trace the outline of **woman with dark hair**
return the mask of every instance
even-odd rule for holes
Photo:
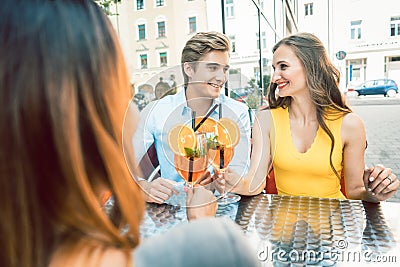
[[[330,61],[322,42],[314,34],[298,33],[282,39],[273,48],[273,63],[274,72],[268,97],[269,101],[269,109],[258,112],[253,129],[253,148],[250,171],[233,190],[246,195],[260,192],[265,187],[265,178],[271,164],[273,165],[278,194],[287,195],[300,195],[328,198],[345,198],[341,191],[340,174],[344,174],[346,194],[348,198],[376,202],[388,199],[395,194],[400,185],[399,181],[391,170],[380,165],[364,173],[364,156],[366,145],[366,135],[363,122],[359,116],[351,111],[344,101],[338,86],[340,73]],[[234,184],[238,178],[229,174],[225,176],[229,184]]]
[[[129,103],[129,78],[121,49],[112,26],[104,12],[92,0],[2,0],[0,11],[0,243],[0,266],[14,267],[73,266],[133,266],[132,252],[139,242],[139,226],[144,213],[144,202],[141,190],[132,178],[123,156],[122,133],[125,112]],[[217,239],[219,246],[233,248],[232,238],[242,245],[243,238],[231,224],[215,219],[209,219],[187,224],[183,230],[178,229],[166,240],[173,243],[175,238],[179,238],[180,244],[192,248],[187,243],[197,239],[189,234],[196,231],[206,239],[219,234],[212,230],[216,226],[226,238]],[[252,265],[254,256],[247,250],[238,250],[239,245],[231,254],[218,258],[217,263],[222,265],[238,258]],[[115,201],[112,211],[108,214],[103,210],[101,201],[111,191]],[[177,246],[175,256],[189,262],[191,254]],[[128,136],[133,134],[138,114],[132,114],[128,127]],[[201,256],[207,262],[206,251],[198,251],[208,246],[201,246],[193,250],[200,255],[191,259],[196,260]],[[137,256],[144,265],[148,251],[144,248]],[[166,242],[158,244],[157,251],[161,252],[168,246]],[[161,259],[161,264],[168,264],[168,260]],[[127,156],[132,157],[133,151],[129,150]],[[134,108],[128,112],[138,112]]]

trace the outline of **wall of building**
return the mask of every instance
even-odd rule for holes
[[[235,50],[231,54],[230,66],[235,73],[230,75],[230,88],[234,90],[248,86],[250,80],[254,80],[259,83],[261,71],[265,75],[271,75],[271,70],[272,48],[275,43],[284,36],[290,33],[288,30],[297,31],[297,16],[295,7],[297,7],[297,1],[268,0],[256,1],[256,6],[252,0],[234,0],[233,16],[231,10],[225,11],[225,33],[235,44]],[[208,22],[210,29],[222,30],[222,20],[220,15],[221,9],[221,1],[207,0]],[[259,37],[259,20],[261,33]],[[262,13],[258,15],[258,7]],[[261,43],[257,42],[261,36]],[[262,62],[260,71],[260,57]],[[261,52],[259,47],[261,45]]]
[[[185,43],[194,33],[189,33],[188,18],[193,16],[197,17],[197,32],[215,30],[221,32],[225,30],[226,35],[234,39],[236,51],[231,54],[231,67],[239,73],[237,84],[230,84],[239,87],[245,87],[250,79],[260,80],[260,72],[268,76],[271,72],[272,46],[285,35],[297,31],[297,0],[233,0],[233,14],[225,13],[224,24],[221,12],[221,1],[213,0],[165,0],[165,5],[161,7],[155,7],[155,0],[144,0],[144,10],[136,10],[136,0],[123,0],[110,8],[119,15],[110,17],[118,33],[127,61],[128,68],[131,75],[131,83],[138,87],[152,79],[158,80],[159,73],[164,72],[164,76],[181,71],[176,66],[180,64],[180,57],[182,49]],[[166,21],[166,37],[157,38],[157,21]],[[138,40],[138,24],[146,24],[146,40]],[[167,52],[168,65],[161,67],[158,56],[160,52]],[[148,69],[141,69],[140,57],[144,53],[148,55]],[[258,46],[259,31],[258,24],[259,19],[261,23],[261,51]],[[259,17],[257,6],[262,10],[263,15]],[[263,62],[260,71],[260,60]]]
[[[400,36],[390,36],[390,29],[391,17],[396,16],[400,16],[400,6],[397,0],[383,0],[379,1],[369,0],[321,0],[317,1],[303,0],[299,0],[299,29],[303,31],[308,31],[316,34],[324,43],[329,52],[329,54],[336,66],[340,68],[342,75],[342,79],[341,88],[345,91],[347,87],[368,80],[378,78],[394,78],[399,85],[400,81],[400,74],[398,68],[399,63],[395,62],[384,64],[391,58],[395,57],[400,57]],[[361,21],[361,39],[351,40],[351,21]],[[304,5],[309,3],[313,3],[314,9],[314,14],[306,17]],[[346,58],[343,60],[338,60],[334,55],[339,51],[346,51]]]
[[[197,31],[207,31],[206,5],[204,0],[164,0],[165,5],[160,7],[155,7],[155,0],[144,0],[144,9],[137,11],[136,4],[136,0],[123,0],[110,8],[117,11],[118,15],[110,16],[111,21],[119,34],[120,40],[126,56],[127,63],[131,76],[131,83],[139,86],[171,66],[175,66],[180,64],[180,59],[181,51],[185,43],[193,34],[189,33],[189,25],[188,21],[189,17],[196,16],[196,21]],[[165,37],[157,37],[158,30],[157,21],[165,21],[166,33]],[[146,24],[146,40],[139,40],[138,35],[138,24]],[[147,54],[148,58],[148,69],[141,69],[140,58],[140,54]],[[167,66],[160,66],[159,52],[167,52]]]

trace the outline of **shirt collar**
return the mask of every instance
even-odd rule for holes
[[[176,100],[178,105],[182,105],[182,113],[181,113],[183,116],[187,114],[191,114],[191,110],[187,105],[185,92],[185,88],[181,87],[179,91],[178,89]],[[222,104],[226,102],[226,97],[225,95],[221,93],[219,97],[215,99],[214,98],[212,104],[209,109],[209,110],[216,104],[220,103]],[[211,115],[219,115],[219,108],[216,108]]]

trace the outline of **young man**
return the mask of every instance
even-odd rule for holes
[[[222,111],[222,117],[227,117],[233,120],[238,124],[240,131],[240,142],[235,148],[235,154],[229,166],[230,170],[241,176],[247,172],[250,159],[250,139],[251,129],[247,106],[224,95],[222,91],[228,78],[230,45],[229,39],[223,34],[216,32],[201,32],[193,36],[186,44],[182,51],[181,66],[184,79],[184,84],[175,95],[170,95],[151,103],[142,111],[138,128],[133,139],[136,155],[136,162],[141,162],[147,155],[148,150],[154,143],[158,161],[160,165],[161,177],[151,181],[140,179],[139,183],[146,192],[148,202],[162,203],[169,199],[172,195],[177,193],[171,181],[183,181],[175,170],[174,163],[174,155],[168,145],[168,134],[170,129],[177,124],[190,124],[193,110],[197,116],[205,116],[217,103],[221,104],[222,109],[217,108],[209,116],[217,120],[220,116],[218,112]]]

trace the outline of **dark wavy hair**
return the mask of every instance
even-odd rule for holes
[[[333,65],[328,56],[325,48],[322,42],[315,35],[308,33],[297,33],[281,39],[273,48],[273,54],[282,45],[289,46],[300,60],[304,68],[306,75],[306,83],[311,95],[312,100],[316,107],[317,119],[321,127],[331,140],[330,159],[331,168],[338,177],[340,176],[334,167],[332,161],[332,156],[335,140],[333,135],[323,120],[328,119],[333,115],[339,117],[352,111],[346,104],[344,100],[343,95],[339,89],[340,71]],[[273,109],[280,107],[287,108],[290,106],[292,99],[290,96],[286,97],[278,97],[276,93],[277,84],[271,83],[268,90],[268,94],[269,108]]]

